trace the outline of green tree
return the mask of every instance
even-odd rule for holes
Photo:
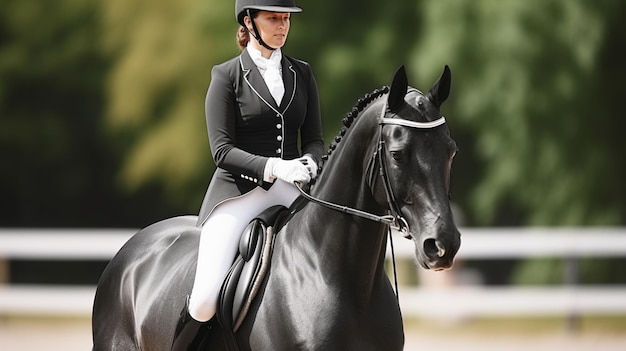
[[[5,0],[0,6],[0,157],[3,165],[0,174],[1,211],[0,218],[3,226],[24,225],[30,226],[83,225],[92,222],[111,200],[102,189],[107,187],[108,177],[113,171],[111,157],[100,146],[103,141],[99,128],[101,112],[105,99],[99,83],[104,75],[107,63],[99,53],[97,40],[99,31],[96,8],[92,3],[84,1],[47,2],[27,0]],[[92,212],[83,211],[87,202],[93,204]]]
[[[625,70],[615,62],[625,54],[615,44],[624,38],[625,28],[617,14],[624,12],[624,3],[614,1],[582,1],[572,2],[550,1],[432,1],[423,3],[425,33],[414,54],[417,71],[431,74],[444,62],[451,62],[454,77],[451,118],[453,128],[460,128],[468,145],[461,145],[460,159],[469,156],[474,168],[464,162],[456,177],[467,177],[473,184],[460,181],[467,196],[462,199],[464,207],[477,224],[594,225],[624,223],[626,208],[623,200],[625,168],[617,152],[626,146],[617,131],[624,130],[624,121],[620,116],[618,86],[613,77],[623,77]]]
[[[212,62],[217,62],[235,54],[236,46],[227,49],[219,40],[227,37],[233,42],[235,26],[225,19],[232,10],[232,3],[213,1],[128,1],[115,0],[101,2],[104,15],[104,49],[116,61],[111,71],[107,89],[110,102],[107,112],[108,129],[111,137],[122,140],[127,154],[117,180],[127,191],[136,192],[153,185],[165,189],[166,195],[161,201],[166,201],[176,208],[193,213],[198,210],[204,190],[210,178],[212,163],[208,147],[204,117],[204,95],[208,86]]]

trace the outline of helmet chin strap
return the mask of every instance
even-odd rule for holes
[[[252,16],[251,17],[250,9],[247,9],[247,14],[252,24],[253,32],[249,31],[252,36],[257,40],[260,45],[269,50],[274,51],[278,48],[273,48],[271,47],[263,41]]]

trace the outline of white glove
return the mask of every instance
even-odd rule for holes
[[[308,183],[311,179],[308,168],[299,159],[287,160],[283,160],[279,158],[269,158],[266,164],[265,170],[265,174],[269,176],[269,180],[272,181],[277,178],[291,184],[297,182],[304,184]]]
[[[317,163],[314,161],[312,157],[307,154],[297,159],[306,166],[310,175],[313,180],[317,177],[318,167]]]

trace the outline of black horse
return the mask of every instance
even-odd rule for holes
[[[404,342],[403,324],[399,304],[384,268],[388,224],[330,209],[316,203],[308,203],[276,235],[270,269],[236,336],[241,350],[402,350]],[[440,106],[448,96],[451,82],[448,66],[426,94],[409,87],[404,69],[398,71],[390,88],[379,89],[361,99],[344,120],[344,127],[331,146],[322,171],[311,192],[314,197],[369,213],[384,218],[391,211],[395,222],[415,242],[417,262],[426,269],[449,269],[460,246],[460,235],[453,221],[449,200],[449,177],[456,146],[439,111]],[[169,218],[141,230],[126,243],[112,260],[101,277],[95,298],[92,319],[94,350],[169,350],[179,314],[191,289],[194,277],[200,232],[195,216]],[[213,336],[206,350],[225,350],[222,338]],[[221,327],[215,326],[210,333],[222,333]]]

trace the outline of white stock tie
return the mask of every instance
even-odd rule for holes
[[[250,56],[258,68],[271,94],[278,105],[280,105],[285,92],[284,84],[282,79],[281,68],[282,53],[280,49],[275,50],[272,54],[269,59],[264,58],[259,50],[252,47],[249,43],[247,48]]]
[[[277,104],[280,105],[285,91],[281,73],[280,70],[280,62],[276,63],[272,60],[267,60],[267,65],[266,70],[264,75],[264,79],[267,85],[269,90]]]

